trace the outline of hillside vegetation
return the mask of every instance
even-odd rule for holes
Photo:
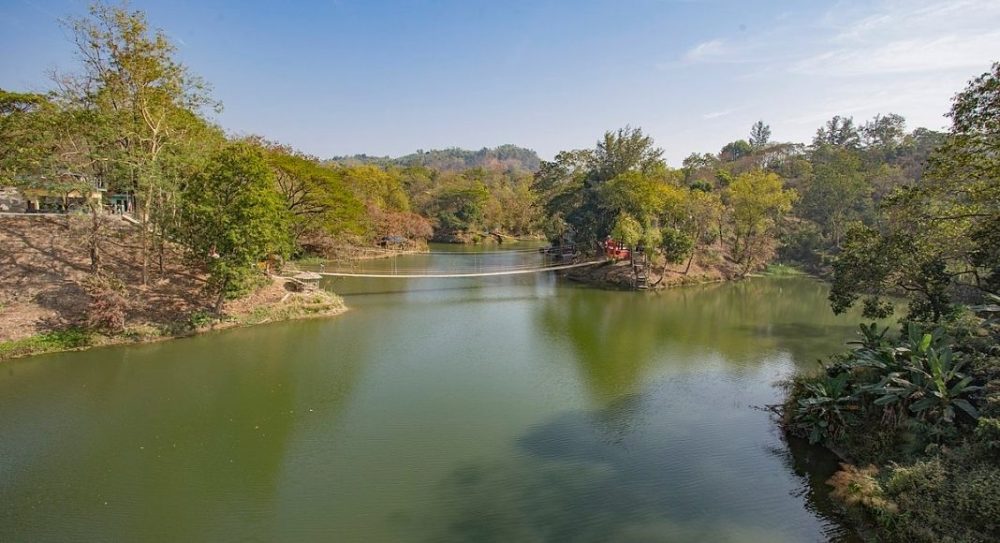
[[[509,144],[491,148],[483,148],[477,151],[454,148],[427,151],[421,150],[397,158],[372,156],[363,154],[330,158],[327,162],[346,166],[371,164],[383,167],[409,167],[416,166],[444,172],[458,172],[474,168],[510,170],[525,172],[534,172],[539,168],[541,161],[535,151]]]

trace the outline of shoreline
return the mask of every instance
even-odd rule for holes
[[[306,319],[331,318],[345,313],[348,309],[341,298],[332,292],[318,289],[304,292],[290,292],[281,301],[263,305],[254,305],[231,312],[219,319],[196,312],[183,320],[155,324],[145,323],[134,325],[119,334],[108,335],[99,331],[76,327],[45,331],[32,335],[0,342],[0,363],[46,354],[81,351],[110,346],[145,344],[192,337],[212,332]],[[231,302],[235,304],[249,300],[252,296]],[[283,282],[274,280],[272,286]],[[202,318],[211,319],[201,324]],[[270,286],[265,286],[260,290],[267,290]]]

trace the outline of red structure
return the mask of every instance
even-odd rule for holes
[[[601,243],[601,246],[608,258],[615,260],[621,260],[630,259],[631,255],[630,249],[620,242],[615,240],[609,236],[605,241]]]

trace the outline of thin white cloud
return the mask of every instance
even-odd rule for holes
[[[815,76],[858,77],[886,74],[929,73],[972,69],[987,66],[1000,55],[1000,0],[963,0],[944,2],[933,0],[884,0],[865,7],[839,4],[825,14],[812,47],[802,47],[813,53],[788,64],[791,73]]]
[[[948,35],[892,41],[877,46],[873,44],[855,47],[834,49],[797,61],[790,66],[790,72],[809,75],[852,76],[948,71],[960,69],[965,70],[987,66],[1000,54],[1000,30],[989,33],[968,36]]]
[[[890,40],[915,36],[936,36],[957,30],[963,33],[976,30],[985,31],[996,27],[997,19],[1000,15],[1000,2],[993,0],[952,0],[947,2],[938,0],[885,0],[874,4],[870,10],[862,13],[837,8],[830,10],[824,20],[838,32],[833,39],[842,42],[869,42],[879,37]]]
[[[702,42],[690,49],[683,55],[682,60],[687,63],[696,63],[714,61],[722,59],[730,52],[724,40],[718,39]]]
[[[730,109],[706,113],[702,115],[702,119],[708,120],[715,119],[730,115],[736,111],[735,107],[734,109]]]

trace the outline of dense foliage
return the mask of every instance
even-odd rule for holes
[[[994,541],[1000,538],[1000,360],[1000,297],[998,291],[1000,220],[1000,62],[957,95],[950,113],[954,127],[932,155],[920,183],[906,183],[885,194],[878,209],[881,219],[873,224],[854,223],[847,231],[835,262],[831,300],[834,310],[841,311],[860,300],[869,316],[889,316],[893,310],[892,296],[905,296],[910,303],[902,338],[895,339],[875,325],[863,326],[860,347],[833,360],[820,374],[795,378],[784,414],[787,429],[838,450],[853,461],[872,463],[866,468],[847,466],[830,481],[835,495],[871,514],[886,539],[897,541]],[[822,133],[823,138],[842,140],[843,122]],[[889,128],[878,133],[899,134]]]
[[[246,143],[232,143],[211,157],[206,168],[185,186],[178,230],[182,240],[210,271],[213,285],[218,293],[215,311],[221,311],[223,300],[247,292],[254,284],[259,275],[256,271],[257,264],[272,255],[283,257],[289,255],[291,244],[289,233],[290,214],[274,187],[274,176],[261,150]]]
[[[958,303],[974,301],[984,293],[1000,293],[1000,190],[1000,76],[999,62],[987,73],[973,81],[955,99],[950,115],[954,125],[944,142],[930,157],[929,165],[920,183],[907,184],[886,196],[882,204],[884,219],[875,225],[854,225],[846,236],[843,255],[835,267],[832,301],[836,310],[842,310],[861,298],[870,316],[885,314],[889,296],[902,290],[910,294],[910,318],[937,322],[950,316]]]

